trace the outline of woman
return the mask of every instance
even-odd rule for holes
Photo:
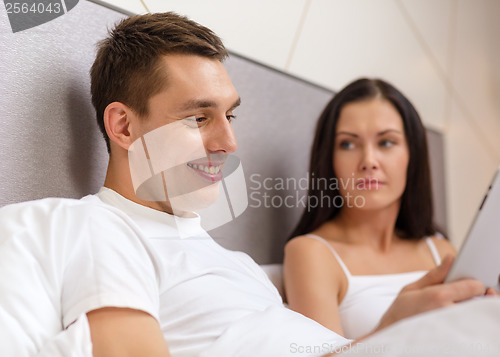
[[[373,330],[402,287],[420,278],[425,272],[439,264],[444,255],[455,255],[455,250],[448,240],[439,238],[433,220],[430,174],[425,130],[414,107],[398,90],[388,83],[377,79],[359,79],[341,90],[328,104],[320,116],[313,145],[310,164],[310,181],[307,202],[319,203],[307,208],[285,249],[284,279],[287,302],[291,308],[315,320],[345,337],[355,339]]]

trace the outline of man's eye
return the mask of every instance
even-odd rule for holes
[[[201,127],[205,124],[208,119],[205,117],[197,117],[194,116],[190,117],[183,119],[183,121],[186,125],[190,127],[197,128]]]
[[[354,143],[349,141],[341,141],[339,145],[340,148],[346,150],[348,150],[354,148]]]
[[[237,118],[235,115],[227,115],[226,117],[228,121],[229,122],[231,123],[233,121]]]

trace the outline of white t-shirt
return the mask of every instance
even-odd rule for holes
[[[89,197],[84,200],[99,199],[127,214],[137,225],[142,237],[147,240],[152,249],[154,265],[159,274],[161,327],[172,356],[271,356],[322,355],[349,341],[311,320],[284,307],[279,293],[259,266],[246,253],[230,251],[220,246],[201,228],[199,218],[180,218],[133,203],[111,190],[104,188],[94,198]]]
[[[348,341],[313,321],[284,307],[278,292],[258,265],[245,253],[229,251],[217,244],[200,226],[199,218],[180,218],[133,203],[109,189],[102,189],[98,195],[88,196],[81,200],[47,199],[7,206],[0,209],[0,338],[2,353],[9,356],[30,356],[62,346],[68,350],[60,353],[82,356],[88,355],[90,343],[87,322],[79,320],[65,332],[60,332],[88,311],[107,306],[128,307],[145,311],[160,320],[162,330],[173,357],[184,356],[252,356],[321,355]]]
[[[158,318],[159,306],[159,297],[156,271],[144,243],[135,228],[122,213],[105,204],[66,199],[45,199],[6,206],[0,209],[0,347],[2,355],[21,357],[41,353],[45,346],[50,349],[63,346],[62,338],[73,345],[72,356],[88,355],[90,340],[87,321],[79,322],[64,336],[59,333],[86,312],[105,306],[128,307],[143,310]]]

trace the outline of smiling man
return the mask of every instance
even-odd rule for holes
[[[283,356],[311,349],[313,356],[328,352],[311,347],[326,346],[331,350],[351,342],[309,319],[285,308],[277,290],[256,263],[244,253],[229,251],[218,245],[200,225],[200,218],[193,211],[207,207],[217,199],[223,171],[236,147],[231,121],[240,98],[222,64],[227,53],[219,38],[207,28],[173,13],[133,16],[121,22],[100,45],[91,73],[92,100],[110,153],[109,164],[104,186],[98,193],[79,200],[50,199],[9,206],[0,211],[0,300],[1,345],[12,355],[32,355],[63,339],[72,356],[81,345],[89,346],[87,318],[89,322],[93,356],[250,356]],[[450,266],[446,263],[403,291],[381,322],[379,329],[408,316],[483,294],[482,283],[469,280],[439,286]],[[17,297],[36,296],[36,300]],[[34,292],[26,294],[27,286]]]
[[[164,68],[166,80],[165,89],[149,98],[148,113],[142,116],[122,102],[112,102],[106,107],[103,118],[111,149],[110,163],[105,182],[105,186],[113,189],[127,199],[145,206],[179,216],[183,216],[210,204],[215,200],[218,194],[219,182],[222,178],[222,168],[228,156],[236,150],[237,145],[231,125],[231,121],[234,117],[233,112],[241,101],[220,60],[194,55],[176,54],[161,56],[158,65]]]
[[[140,305],[109,308],[88,305],[87,309],[95,355],[125,355],[131,351],[128,337],[147,330],[153,338],[143,338],[140,345],[154,350],[141,351],[142,355],[152,356],[164,348],[155,337],[161,332],[173,356],[219,355],[233,355],[245,336],[258,343],[267,336],[254,328],[263,324],[281,326],[272,329],[277,347],[265,346],[265,354],[286,353],[290,342],[316,340],[333,344],[344,344],[348,342],[314,322],[284,308],[278,292],[255,262],[244,253],[228,251],[217,244],[200,226],[200,218],[192,212],[207,207],[217,199],[223,171],[229,157],[237,147],[231,123],[240,98],[221,62],[228,55],[219,39],[210,31],[182,17],[169,13],[133,17],[120,23],[106,40],[101,43],[91,72],[93,101],[99,122],[109,146],[110,158],[104,187],[95,195],[82,200],[124,212],[124,227],[114,226],[118,232],[131,227],[137,231],[139,249],[149,252],[150,262],[138,261],[138,267],[151,264],[158,287],[147,292],[160,300],[152,305],[147,301]],[[135,276],[136,265],[117,261],[116,265],[124,276]]]

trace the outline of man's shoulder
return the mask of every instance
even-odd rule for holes
[[[19,202],[6,205],[0,208],[0,220],[5,219],[13,219],[17,217],[29,216],[33,217],[38,215],[42,217],[53,213],[66,207],[74,206],[80,204],[80,200],[65,198],[44,198],[35,200]]]
[[[9,204],[0,208],[0,229],[16,224],[45,225],[49,222],[56,222],[63,225],[66,223],[82,223],[91,221],[93,222],[109,220],[117,222],[128,222],[128,217],[118,209],[102,202],[96,195],[90,195],[81,199],[65,198],[54,198],[54,197]]]
[[[113,206],[104,203],[96,196],[88,196],[82,199],[58,198],[48,198],[11,204],[0,208],[0,245],[5,244],[10,241],[14,247],[18,243],[24,246],[41,247],[46,247],[58,246],[57,250],[73,251],[82,245],[91,246],[98,242],[95,246],[101,249],[142,249],[146,244],[146,239],[143,235],[141,230],[128,215]]]
[[[0,218],[1,218],[10,214],[17,214],[24,213],[33,215],[38,214],[42,215],[47,214],[52,214],[67,210],[83,211],[104,206],[98,199],[91,196],[87,196],[82,199],[50,197],[28,201],[13,203],[0,207]]]

